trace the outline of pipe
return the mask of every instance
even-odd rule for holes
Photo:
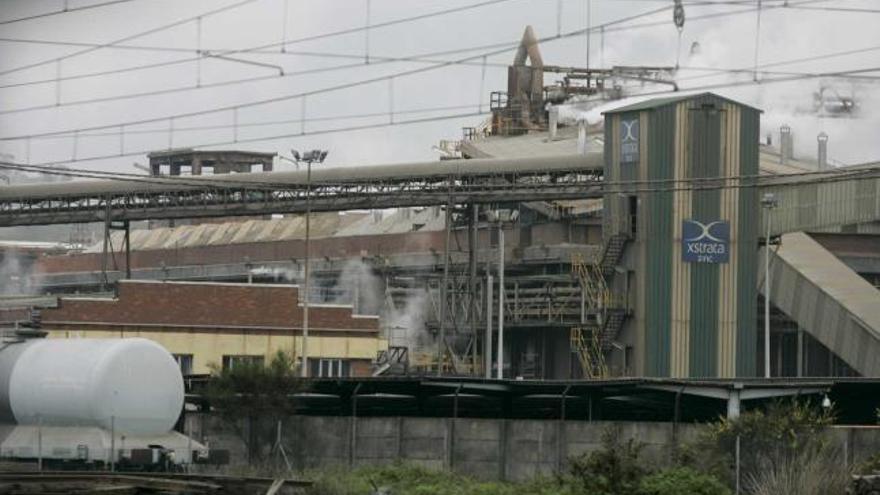
[[[503,379],[504,325],[504,298],[505,294],[504,281],[505,261],[504,254],[505,245],[503,223],[499,221],[499,261],[498,274],[499,278],[498,315],[498,333],[497,356],[497,379]]]

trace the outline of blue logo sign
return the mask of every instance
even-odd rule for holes
[[[639,161],[639,119],[637,117],[629,119],[621,119],[620,136],[620,149],[621,163],[635,163]]]
[[[682,229],[682,261],[693,263],[727,263],[729,259],[730,225],[728,221],[721,220],[705,223],[691,219],[683,220]]]

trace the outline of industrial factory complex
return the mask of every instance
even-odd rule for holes
[[[514,480],[561,472],[569,458],[601,447],[609,423],[662,459],[718,417],[735,418],[757,406],[803,396],[835,424],[827,440],[839,446],[847,466],[875,457],[880,445],[878,422],[880,400],[880,159],[844,164],[833,159],[835,136],[769,120],[759,104],[709,90],[679,91],[677,66],[570,67],[545,64],[534,29],[526,27],[507,72],[505,89],[480,88],[482,103],[469,126],[429,138],[439,156],[432,160],[351,167],[333,166],[333,149],[290,150],[292,157],[247,146],[261,139],[239,138],[239,106],[232,109],[234,140],[224,145],[174,147],[174,118],[168,119],[168,147],[149,152],[136,173],[100,172],[0,155],[0,392],[0,460],[51,466],[200,472],[202,464],[260,464],[270,457],[289,474],[298,469],[405,461],[488,479]],[[822,87],[813,110],[824,118],[851,119],[859,104]],[[85,130],[119,142],[119,159],[130,154],[125,141],[160,130],[119,127]],[[150,483],[231,483],[231,479],[170,477]],[[235,478],[276,494],[285,480]],[[300,136],[306,137],[306,94],[300,96]],[[741,437],[735,433],[736,487],[739,492]],[[673,2],[680,44],[684,4]],[[393,77],[389,81],[390,125],[394,125]],[[243,61],[204,51],[224,63]],[[73,164],[80,134],[73,131]]]
[[[98,234],[77,246],[54,243],[6,243],[1,255],[15,258],[32,276],[9,284],[40,288],[33,294],[3,298],[0,314],[8,326],[39,325],[51,338],[146,337],[160,343],[177,359],[185,376],[245,361],[266,361],[278,350],[291,352],[313,377],[441,376],[552,380],[629,378],[880,377],[880,229],[880,182],[875,164],[833,167],[828,164],[827,136],[818,136],[816,156],[793,156],[795,128],[761,132],[761,109],[707,93],[607,103],[591,117],[565,122],[558,107],[572,95],[603,95],[612,79],[622,73],[664,82],[664,68],[627,68],[608,72],[545,66],[529,29],[509,73],[508,91],[492,93],[492,117],[480,126],[465,129],[462,140],[441,142],[441,161],[346,169],[309,164],[309,171],[273,172],[273,153],[173,150],[150,154],[149,183],[94,181],[12,185],[0,188],[0,225],[94,224],[85,230]],[[542,83],[544,72],[565,73],[565,83],[550,92]]]

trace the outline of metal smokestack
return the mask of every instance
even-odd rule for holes
[[[827,148],[828,136],[825,132],[820,132],[817,137],[818,147],[818,170],[827,170],[828,168]]]
[[[793,141],[791,129],[787,124],[780,127],[780,163],[784,165],[792,158],[793,146]]]

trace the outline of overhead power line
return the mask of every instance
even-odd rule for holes
[[[389,111],[352,114],[330,115],[306,118],[273,120],[243,123],[224,124],[193,126],[175,127],[173,132],[191,132],[211,130],[243,129],[248,128],[321,122],[386,117],[390,115]],[[477,104],[468,104],[394,110],[393,115],[395,116],[438,112],[445,111],[471,109],[479,106]],[[121,132],[102,132],[67,134],[37,138],[34,140],[46,140],[99,137],[119,137]],[[170,131],[166,128],[157,128],[153,129],[126,129],[123,136],[154,134],[166,134]]]
[[[213,57],[226,56],[253,52],[257,53],[272,48],[285,48],[291,45],[349,34],[356,33],[364,30],[381,28],[474,9],[505,2],[513,0],[489,0],[483,2],[401,18],[365,26],[322,33],[285,41],[262,44],[246,48],[222,50],[208,53],[199,53],[197,56],[126,68],[78,76],[79,78],[86,77],[95,77],[117,73],[156,68],[198,61],[207,57]],[[112,43],[100,44],[96,46],[91,46],[88,51],[107,48],[141,36],[135,36]],[[33,83],[41,84],[47,81],[40,80]],[[32,82],[18,83],[18,85],[26,85]],[[190,23],[199,17],[186,20]],[[0,72],[2,76],[8,72]],[[164,26],[165,29],[173,26]]]
[[[15,136],[0,137],[0,141],[20,140],[30,138],[63,134],[69,134],[116,128],[123,126],[127,127],[150,123],[170,121],[212,114],[239,110],[243,108],[247,108],[313,96],[385,81],[423,73],[468,61],[480,59],[506,52],[518,46],[520,43],[505,43],[503,48],[429,66],[340,84],[323,88],[246,102],[208,109],[129,121],[88,127]],[[663,7],[639,14],[636,14],[605,23],[602,26],[610,26],[671,9],[671,7]],[[565,34],[561,37],[554,36],[538,39],[536,43],[557,40],[561,38],[583,35],[587,29],[580,29]],[[601,27],[596,25],[593,29],[597,29]]]
[[[38,14],[17,18],[5,20],[0,20],[0,25],[6,25],[21,22],[44,18],[64,14],[99,8],[112,5],[131,2],[136,0],[113,0],[100,3],[94,4],[71,8],[64,8],[60,10]]]
[[[408,120],[398,120],[380,123],[374,123],[308,131],[293,132],[270,135],[257,136],[241,139],[236,138],[185,146],[194,149],[235,144],[268,141],[334,133],[347,132],[424,123],[436,121],[480,116],[488,113],[484,111],[428,117]],[[751,80],[739,82],[710,85],[685,89],[687,92],[731,87],[778,83],[844,74],[848,72],[836,72],[814,74],[803,76],[792,76],[767,79],[756,82]],[[62,164],[103,160],[131,156],[138,156],[157,150],[154,148],[124,151],[102,155],[49,161],[33,164],[48,166]],[[641,93],[637,96],[669,94],[669,91]],[[861,69],[851,72],[859,72],[880,71],[880,67]]]
[[[285,78],[364,67],[363,55],[350,55],[328,54],[329,57],[355,59],[361,62],[336,65],[283,73],[259,76],[209,83],[205,83],[189,86],[147,91],[117,95],[76,100],[0,110],[0,115],[73,106],[171,94],[187,91],[191,91],[237,85],[245,83]],[[514,47],[516,43],[507,42],[488,45],[411,56],[389,57],[371,55],[371,65],[376,65],[402,62],[428,64],[443,64],[482,67],[506,67],[510,64],[470,61],[459,62],[455,60],[438,59],[439,56],[505,46]]]
[[[77,105],[115,101],[134,98],[171,94],[182,91],[190,91],[263,81],[293,76],[361,67],[370,63],[364,62],[353,64],[343,64],[338,66],[295,72],[251,77],[205,84],[198,82],[194,85],[175,88],[84,99],[64,102],[59,101],[47,104],[3,110],[0,114],[16,113]],[[223,58],[205,51],[200,57],[144,65],[55,78],[0,85],[0,89],[40,84],[58,83],[64,81],[97,77],[182,63],[213,57]],[[448,63],[452,65],[501,66],[504,64],[482,63],[468,60],[463,62],[430,60],[433,54],[416,57],[370,57],[382,63],[398,62],[433,63]],[[153,50],[200,51],[185,48],[114,45],[110,46],[86,43],[71,43],[78,46]],[[391,21],[382,24],[386,25],[419,19],[429,16],[440,15],[478,7],[504,0],[494,1]],[[353,28],[353,30],[339,31],[262,46],[284,45],[352,32],[362,28]],[[285,52],[279,53],[345,58],[362,59],[361,55],[335,54],[327,54],[311,52]],[[504,45],[515,46],[515,42],[443,52],[444,54],[483,49]],[[270,53],[255,49],[243,49],[241,50],[227,50],[222,53]],[[749,2],[693,2],[694,5],[744,4]],[[10,41],[68,44],[68,42],[57,42],[37,40],[26,40],[4,39]],[[691,21],[719,17],[717,13],[704,16],[695,16]],[[641,27],[660,25],[665,23],[640,24]],[[801,3],[813,3],[829,0],[807,0]],[[732,15],[749,11],[739,11],[720,15]],[[604,29],[607,25],[601,25],[598,29]]]
[[[59,62],[99,50],[104,47],[109,46],[139,38],[198,20],[207,17],[231,10],[256,1],[257,0],[244,0],[194,16],[179,20],[153,28],[100,45],[83,49],[72,53],[53,58],[27,64],[10,69],[0,70],[0,76],[6,75],[37,67]]]

